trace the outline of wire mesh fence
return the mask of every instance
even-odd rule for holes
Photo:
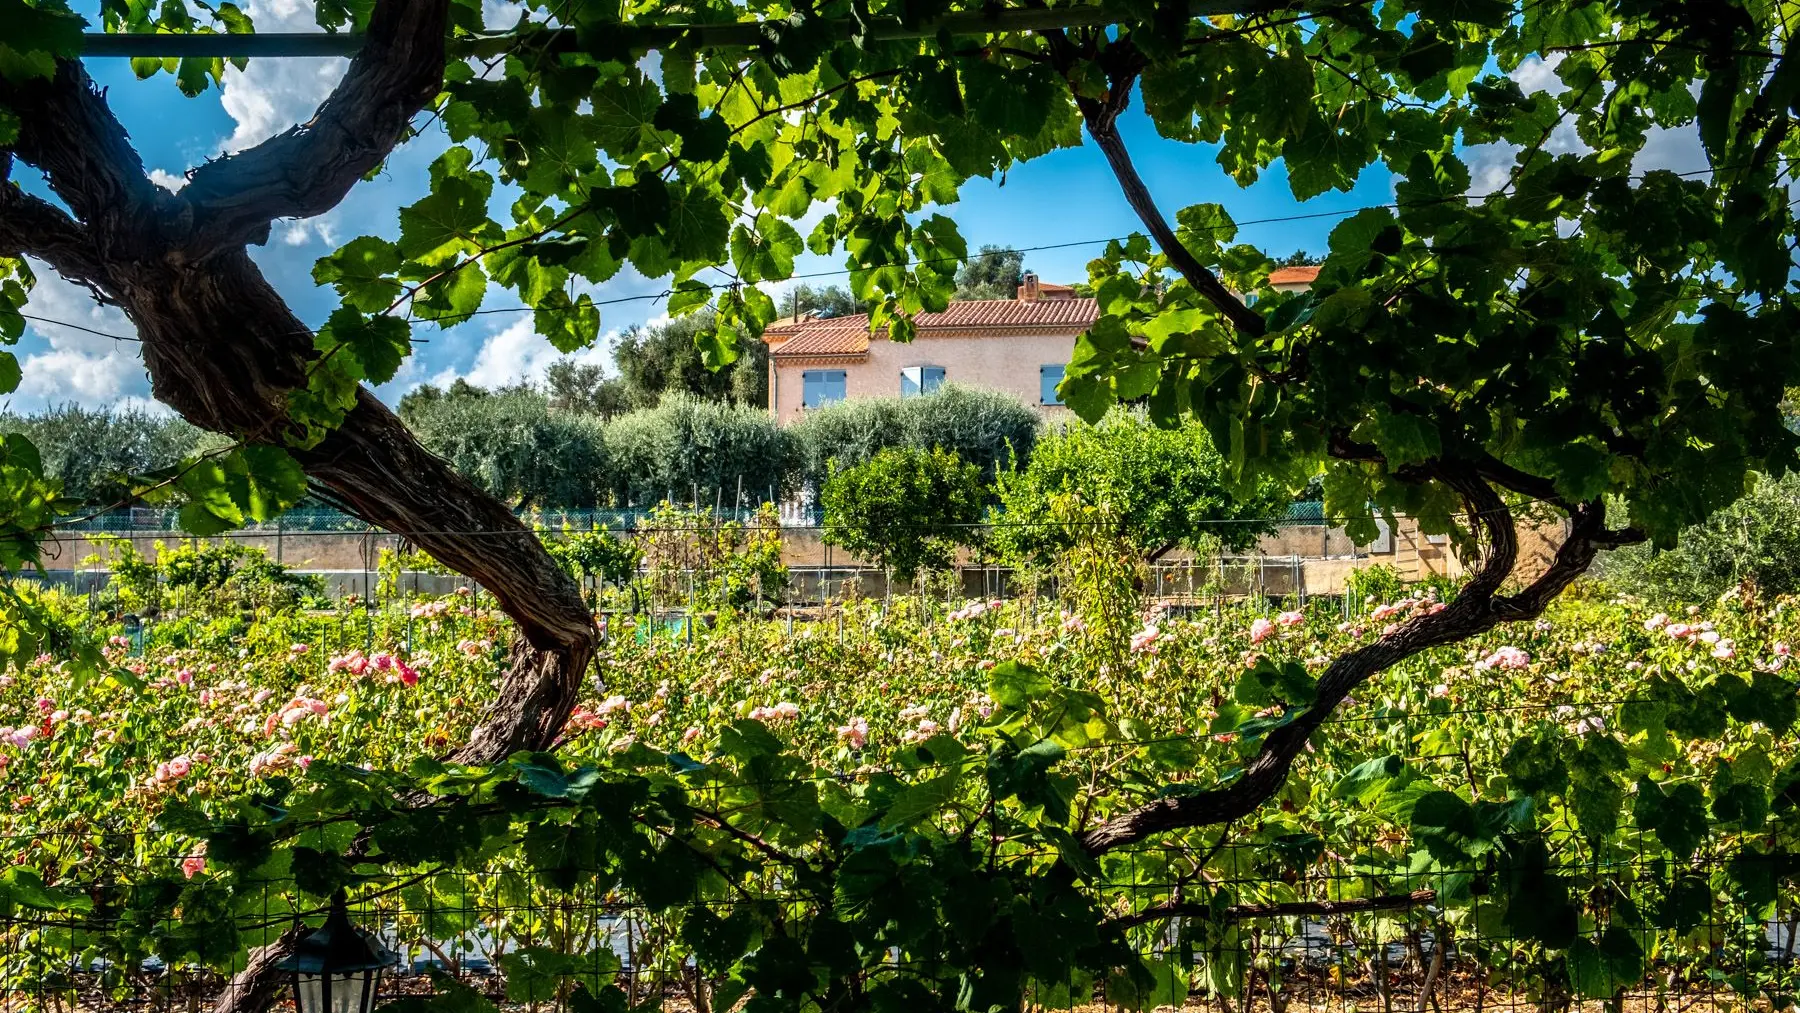
[[[132,534],[158,534],[186,538],[181,528],[178,508],[136,506],[73,517],[57,522],[55,529],[64,532]],[[655,510],[649,506],[534,510],[520,516],[527,523],[552,531],[623,531],[637,529],[650,519]],[[277,532],[297,534],[378,532],[382,530],[347,512],[325,507],[296,507],[267,522],[251,522],[224,537],[262,535]],[[814,505],[784,503],[779,514],[784,525],[798,527],[818,526],[822,521],[822,510]],[[707,505],[691,508],[719,520],[747,520],[756,514],[755,506],[724,507]]]
[[[414,567],[411,539],[377,530],[303,534],[248,530],[235,533],[227,545],[257,553],[302,579],[317,583],[320,596],[334,600],[353,598],[369,605],[410,597],[445,595],[474,585],[468,578],[439,567]],[[945,600],[956,598],[1005,599],[1055,585],[1053,576],[1020,574],[1011,566],[968,558],[923,581],[897,578],[892,571],[856,559],[830,543],[822,527],[783,529],[785,585],[767,597],[768,604],[815,607],[854,597],[930,596]],[[1174,553],[1144,566],[1144,594],[1175,605],[1211,602],[1223,598],[1255,597],[1303,600],[1309,593],[1307,566],[1325,557],[1261,552],[1239,555]],[[76,538],[48,546],[44,571],[24,574],[22,579],[92,595],[104,590],[115,577],[107,543]],[[167,550],[203,549],[209,542],[177,532],[160,531],[135,534],[133,550],[153,560]],[[657,577],[668,588],[699,587],[719,578],[720,570],[704,567],[672,570],[661,566]],[[589,599],[603,589],[601,580],[584,579]],[[1387,557],[1365,554],[1341,557],[1381,564]],[[643,563],[636,573],[640,580],[651,575],[653,567]],[[551,542],[566,536],[559,531],[543,536]]]

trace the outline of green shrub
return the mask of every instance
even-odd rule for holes
[[[244,612],[281,612],[322,603],[326,591],[323,577],[298,573],[270,559],[264,551],[231,543],[199,541],[171,544],[156,542],[156,562],[150,562],[127,541],[119,538],[105,545],[113,578],[96,603],[108,610],[155,614],[167,609],[193,612],[202,616],[233,615]]]
[[[1345,579],[1345,593],[1359,609],[1367,605],[1376,605],[1395,601],[1402,597],[1407,589],[1407,584],[1394,566],[1387,564],[1353,568]]]
[[[740,491],[746,504],[778,498],[789,485],[789,437],[764,409],[705,400],[686,394],[669,394],[657,406],[618,417],[605,427],[605,440],[614,475],[612,491],[618,502],[642,505],[669,500],[711,508],[716,503],[737,507]]]
[[[772,504],[763,504],[747,522],[720,519],[710,510],[690,510],[664,502],[655,507],[638,532],[637,542],[645,564],[645,580],[655,600],[666,603],[683,602],[693,610],[740,611],[758,603],[778,601],[789,580],[788,570],[781,553],[782,542],[776,511]]]
[[[591,578],[622,587],[633,579],[642,556],[641,550],[632,542],[618,538],[605,531],[578,531],[544,539],[546,551],[573,579]]]
[[[938,446],[927,451],[908,447],[888,447],[863,462],[835,472],[826,483],[821,497],[825,512],[825,539],[888,569],[910,581],[920,569],[942,569],[952,564],[957,545],[967,544],[984,509],[985,490],[977,468]]]
[[[207,434],[176,417],[125,409],[89,409],[67,404],[31,416],[0,415],[0,432],[23,434],[35,445],[42,459],[46,477],[62,480],[64,495],[93,507],[122,503],[132,490],[132,478],[174,465],[198,449]]]
[[[1001,505],[994,539],[1004,554],[1021,562],[1045,563],[1074,544],[1074,536],[1056,510],[1056,499],[1072,495],[1101,508],[1118,535],[1152,560],[1179,546],[1197,548],[1209,537],[1230,550],[1245,550],[1275,528],[1268,518],[1283,516],[1290,499],[1285,490],[1267,483],[1241,495],[1228,487],[1224,463],[1203,426],[1193,422],[1176,429],[1160,429],[1139,412],[1117,408],[1096,425],[1075,422],[1051,431],[1038,441],[1028,463],[1001,472],[997,485]]]
[[[1762,594],[1800,593],[1800,472],[1777,478],[1759,477],[1749,494],[1706,520],[1681,532],[1678,547],[1661,552],[1646,546],[1634,546],[1606,553],[1600,560],[1601,577],[1614,589],[1655,599],[1688,602],[1709,601],[1750,580]]]
[[[835,468],[852,467],[891,447],[906,447],[918,450],[942,448],[977,468],[982,482],[991,484],[997,472],[1016,460],[1029,458],[1042,422],[1036,412],[1011,394],[950,384],[929,395],[913,398],[881,398],[846,401],[806,413],[790,430],[796,444],[801,479],[821,488]]]
[[[600,505],[612,484],[608,475],[607,447],[598,418],[552,411],[544,394],[525,389],[511,389],[480,397],[447,398],[417,403],[409,413],[409,422],[423,444],[484,490],[518,507],[586,508]]]

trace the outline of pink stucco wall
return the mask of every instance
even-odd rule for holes
[[[914,366],[937,366],[945,368],[945,382],[1009,392],[1048,415],[1066,414],[1066,407],[1039,405],[1039,366],[1068,363],[1077,336],[1065,333],[972,337],[922,336],[909,343],[895,343],[882,338],[872,339],[866,357],[856,361],[809,360],[806,364],[786,363],[771,357],[771,397],[778,421],[787,425],[801,412],[803,389],[802,372],[815,369],[844,369],[847,399],[899,396],[901,369]]]

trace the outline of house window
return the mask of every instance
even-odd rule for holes
[[[1040,403],[1046,405],[1059,405],[1063,404],[1057,389],[1065,376],[1065,366],[1060,364],[1051,364],[1040,366]]]
[[[945,378],[945,368],[938,366],[917,366],[901,369],[900,397],[912,397],[935,392],[942,386]]]
[[[812,408],[844,400],[846,396],[846,372],[842,370],[808,370],[803,372],[803,406]]]

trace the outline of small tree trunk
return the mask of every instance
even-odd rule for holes
[[[1415,1013],[1425,1013],[1428,1004],[1436,1005],[1435,987],[1444,964],[1449,930],[1447,925],[1441,924],[1435,927],[1433,949],[1427,966],[1419,995],[1415,1004]]]

